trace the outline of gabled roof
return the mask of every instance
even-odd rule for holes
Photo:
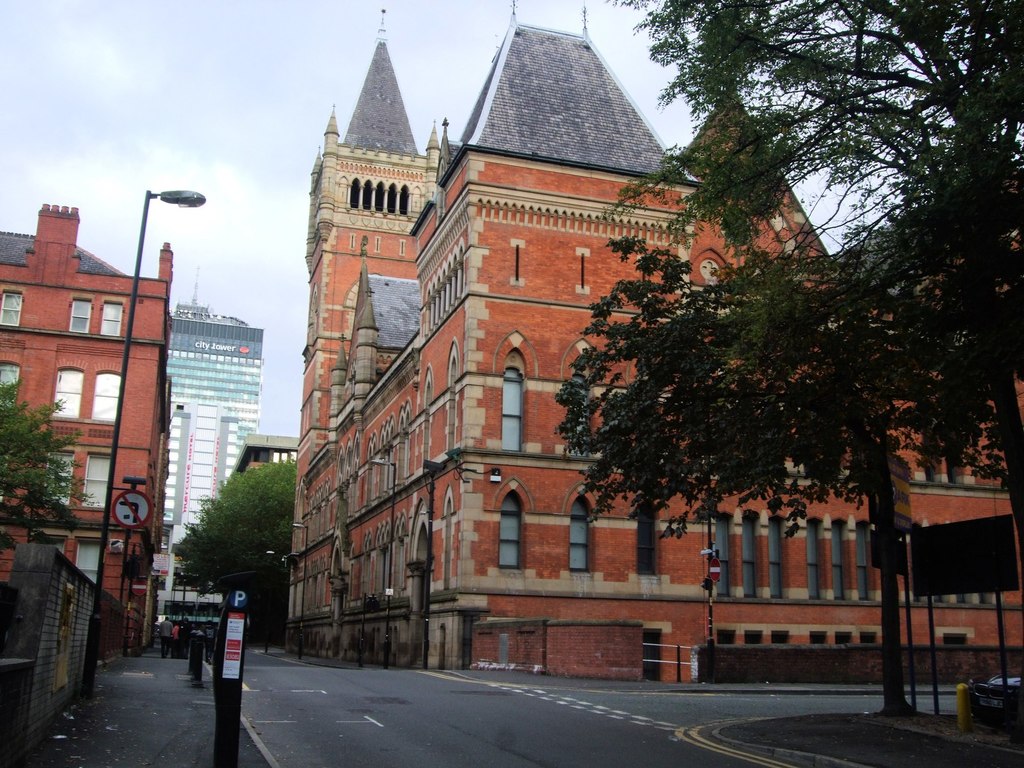
[[[404,279],[374,274],[369,274],[368,278],[375,323],[379,331],[378,346],[382,348],[403,349],[419,330],[420,293],[418,280],[412,279]]]
[[[353,114],[344,138],[344,144],[365,149],[378,149],[402,154],[417,155],[417,149],[398,84],[385,42],[380,40],[377,45]]]
[[[461,139],[461,143],[512,154],[542,158],[564,163],[643,174],[656,169],[665,150],[662,144],[587,37],[513,23],[499,51]]]
[[[35,246],[35,236],[14,233],[0,232],[0,264],[15,266],[27,266],[26,252]],[[113,267],[84,249],[76,248],[75,254],[79,259],[78,273],[111,276],[125,276],[123,272]]]

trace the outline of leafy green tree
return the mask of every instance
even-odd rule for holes
[[[17,528],[25,531],[28,541],[45,540],[43,528],[55,525],[72,531],[79,522],[69,508],[71,501],[80,498],[81,486],[73,477],[73,465],[56,457],[74,445],[77,434],[59,435],[51,429],[51,420],[57,409],[56,404],[32,408],[17,399],[18,382],[0,384],[0,525],[0,550],[8,548],[16,542],[6,528]]]
[[[664,191],[694,177],[701,182],[686,198],[678,230],[701,221],[719,225],[731,243],[748,248],[787,204],[790,186],[815,186],[826,191],[813,205],[818,232],[834,241],[829,248],[836,261],[864,259],[865,253],[892,262],[871,289],[880,306],[886,294],[912,283],[919,292],[910,311],[900,308],[900,323],[918,322],[916,336],[945,356],[931,363],[947,396],[956,392],[974,414],[989,400],[995,408],[995,429],[986,434],[1001,451],[1022,559],[1024,555],[1024,437],[1017,391],[1024,350],[1024,266],[1019,257],[1023,197],[1024,5],[1018,0],[884,3],[781,0],[759,3],[730,0],[622,0],[623,4],[648,10],[643,26],[653,37],[652,57],[676,70],[662,97],[668,102],[682,96],[706,126],[697,141],[671,153],[658,180]],[[1015,738],[1024,740],[1024,723],[1020,723]]]
[[[216,497],[202,499],[198,523],[188,526],[186,536],[176,547],[176,554],[182,558],[180,578],[209,594],[224,591],[216,584],[222,576],[251,570],[256,573],[253,590],[258,599],[264,601],[262,621],[255,622],[268,628],[275,617],[283,618],[287,595],[288,571],[284,558],[291,546],[296,479],[296,467],[293,461],[265,464],[231,476]]]
[[[972,464],[992,471],[993,456],[975,448],[991,415],[985,408],[965,413],[957,401],[948,420],[942,411],[948,395],[928,364],[909,353],[918,345],[913,324],[900,323],[894,311],[908,300],[894,292],[881,304],[872,288],[884,263],[837,261],[812,248],[806,256],[799,247],[787,254],[747,250],[742,267],[724,273],[716,284],[698,288],[689,280],[690,264],[668,251],[649,251],[641,240],[628,238],[612,243],[624,260],[635,260],[637,278],[623,281],[592,307],[594,317],[586,332],[597,345],[584,351],[574,365],[583,382],[566,384],[557,398],[568,409],[561,430],[574,453],[586,446],[597,454],[586,472],[587,487],[596,494],[599,514],[620,502],[660,511],[682,500],[684,511],[668,516],[666,534],[682,535],[691,514],[702,520],[716,513],[725,498],[742,507],[757,504],[788,517],[792,533],[809,505],[836,498],[868,505],[880,545],[885,712],[906,712],[900,659],[896,536],[888,456],[907,450],[969,456]],[[579,428],[593,414],[597,416],[591,435]],[[580,395],[587,390],[599,392],[591,402]]]

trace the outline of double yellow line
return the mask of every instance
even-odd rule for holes
[[[796,768],[792,763],[783,762],[766,756],[758,755],[740,750],[710,739],[704,736],[702,732],[714,726],[703,725],[686,728],[680,728],[675,733],[676,738],[699,748],[768,768]]]

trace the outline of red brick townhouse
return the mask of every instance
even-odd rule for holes
[[[563,414],[554,399],[586,341],[581,335],[592,303],[629,269],[607,247],[609,239],[630,233],[667,247],[667,211],[651,209],[616,218],[605,215],[624,184],[658,165],[664,148],[587,37],[513,24],[489,69],[472,74],[485,85],[458,143],[432,131],[424,155],[417,149],[385,42],[379,41],[347,130],[341,135],[332,113],[313,171],[306,257],[310,299],[300,437],[288,643],[312,654],[406,665],[452,668],[491,664],[572,673],[676,679],[676,648],[684,663],[708,637],[707,558],[700,552],[712,538],[722,563],[713,606],[715,637],[721,646],[762,646],[818,654],[824,649],[872,649],[881,641],[878,573],[871,567],[868,511],[837,503],[814,508],[797,536],[785,538],[784,523],[766,509],[753,516],[723,514],[708,531],[695,526],[682,540],[660,538],[660,521],[612,514],[590,521],[592,502],[579,485],[587,457],[569,455],[555,428]],[[916,522],[928,525],[1009,512],[1002,490],[953,469],[917,468],[911,479],[911,505]],[[992,646],[997,640],[993,595],[951,595],[935,607],[936,635],[940,643]],[[699,283],[723,262],[724,246],[709,232],[679,250]],[[914,603],[913,640],[926,643],[927,612]],[[1008,622],[1011,643],[1020,645],[1020,622]],[[1020,592],[1002,595],[1019,611]],[[804,224],[797,210],[788,225]],[[810,677],[822,665],[804,664]]]
[[[96,579],[106,489],[132,278],[78,246],[79,209],[45,204],[39,212],[36,235],[0,232],[0,292],[3,298],[0,319],[0,379],[19,381],[19,398],[31,405],[63,402],[54,420],[56,431],[80,435],[65,460],[74,462],[74,474],[83,482],[87,498],[72,510],[81,523],[73,532],[57,528],[45,531],[71,561],[92,578]],[[147,525],[126,539],[126,530],[112,521],[101,582],[106,591],[126,608],[131,600],[131,642],[139,642],[150,622],[153,591],[149,579],[155,546],[159,548],[162,511],[165,439],[168,420],[166,366],[169,299],[173,256],[168,243],[160,250],[158,275],[140,281],[116,472],[117,489],[125,476],[146,478],[145,490],[156,506]],[[8,573],[14,551],[0,552],[0,580]],[[133,595],[131,574],[137,574]],[[18,530],[7,529],[18,540]]]

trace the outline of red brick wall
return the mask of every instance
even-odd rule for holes
[[[715,649],[715,683],[882,683],[882,656],[878,645],[839,647],[796,645],[763,645],[759,646],[717,645]],[[989,676],[998,672],[1000,667],[998,646],[937,646],[936,651],[937,680],[943,684],[965,682],[972,677]],[[914,651],[915,677],[919,686],[931,683],[930,653],[928,647],[916,646]],[[707,648],[701,648],[699,662],[701,680],[707,673]],[[1010,648],[1007,655],[1011,660],[1020,658],[1021,648]],[[905,653],[904,664],[905,680],[909,682],[909,669]]]
[[[642,680],[642,624],[638,622],[602,622],[531,620],[485,620],[475,624],[473,632],[473,667],[478,668],[496,668],[520,669],[550,675],[625,680]],[[507,638],[507,660],[501,658],[500,642],[503,636]]]

